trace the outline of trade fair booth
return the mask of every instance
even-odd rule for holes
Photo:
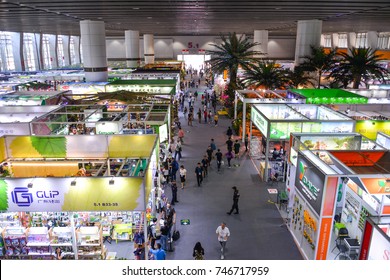
[[[20,106],[43,105],[57,105],[61,94],[66,93],[63,91],[19,91],[3,95],[0,96],[0,106],[8,106],[13,105]]]
[[[289,89],[287,92],[287,98],[293,99],[296,98],[301,99],[305,99],[307,104],[364,104],[368,103],[368,98],[345,90],[339,89]]]
[[[31,131],[30,124],[31,121],[59,108],[59,106],[33,106],[0,106],[0,135],[31,135]]]
[[[387,232],[390,224],[390,187],[387,186],[387,182],[390,177],[390,154],[388,150],[363,136],[356,133],[317,133],[292,133],[291,138],[291,145],[287,186],[289,201],[290,216],[288,220],[288,227],[306,259],[315,259],[319,260],[332,259],[358,259],[360,254],[364,228],[367,217],[373,217]]]
[[[349,89],[348,91],[368,98],[368,104],[390,104],[390,90],[382,89]]]
[[[352,132],[354,128],[354,120],[324,106],[313,105],[309,104],[257,104],[252,106],[251,111],[250,140],[250,154],[252,158],[260,160],[259,165],[260,176],[265,182],[277,173],[279,178],[284,180],[287,166],[286,161],[289,149],[289,143],[290,133],[299,132],[310,132],[314,133],[325,132]],[[260,132],[260,136],[254,136],[252,124]]]
[[[133,257],[127,248],[132,245],[135,233],[146,232],[147,221],[155,211],[158,195],[161,191],[154,178],[158,167],[158,146],[157,135],[97,135],[87,136],[39,137],[35,136],[6,136],[0,138],[0,156],[2,163],[2,175],[6,169],[8,175],[0,180],[0,224],[3,241],[0,245],[0,257],[8,259],[53,259],[56,248],[60,247],[68,259],[97,259],[124,258],[128,259]],[[123,248],[110,244],[123,242]]]
[[[169,105],[157,104],[116,104],[115,106],[99,105],[71,105],[63,106],[43,116],[36,118],[30,123],[31,129],[33,135],[79,135],[112,134],[156,134],[161,133],[162,143],[170,138],[169,131],[169,123],[170,109]]]
[[[390,149],[390,135],[380,132],[378,132],[377,136],[375,141],[380,145],[386,148],[386,149]]]
[[[292,99],[288,99],[286,96],[287,92],[284,90],[259,90],[261,91],[253,90],[235,90],[234,113],[234,119],[237,119],[237,113],[238,101],[242,101],[242,131],[244,135],[246,131],[247,104],[262,104],[267,103],[265,104],[274,103],[305,103],[305,100],[296,98]],[[244,141],[244,137],[242,137],[242,141]]]
[[[380,224],[380,221],[376,218],[367,217],[366,219],[364,231],[362,239],[361,252],[359,258],[361,260],[390,260],[390,229],[389,224]]]

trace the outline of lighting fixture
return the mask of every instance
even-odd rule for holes
[[[76,186],[76,179],[72,180],[74,181],[71,181],[70,185],[72,186]]]
[[[31,182],[29,183],[28,183],[27,187],[30,188],[34,187],[33,186],[33,183]]]
[[[114,185],[115,183],[115,181],[112,177],[109,181],[109,185]]]

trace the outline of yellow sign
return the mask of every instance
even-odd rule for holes
[[[390,121],[386,121],[368,120],[364,120],[362,121],[356,121],[355,130],[355,132],[359,133],[368,138],[372,140],[375,140],[378,132],[382,132],[386,134],[390,134]]]

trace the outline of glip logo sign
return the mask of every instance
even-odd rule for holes
[[[17,187],[11,192],[12,202],[16,204],[21,207],[27,207],[31,205],[33,201],[33,197],[28,188],[22,187]]]

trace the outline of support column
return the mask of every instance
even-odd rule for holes
[[[259,43],[259,45],[255,46],[253,50],[261,52],[260,56],[259,54],[254,57],[263,58],[268,56],[268,30],[254,30],[254,43]]]
[[[367,47],[373,49],[377,49],[378,47],[378,33],[375,31],[368,31],[367,34]]]
[[[299,65],[304,61],[303,57],[311,54],[311,46],[318,47],[320,46],[322,29],[322,20],[304,20],[302,21],[298,21],[297,28],[296,44],[295,53],[295,65]]]
[[[152,34],[144,34],[144,52],[145,64],[153,64],[155,60],[154,47],[154,35]]]
[[[246,129],[246,102],[243,102],[243,108],[242,125],[242,137],[241,139],[243,143],[245,139]]]
[[[127,30],[125,32],[125,41],[126,55],[127,67],[134,68],[140,67],[139,66],[140,62],[139,47],[139,31]]]
[[[356,47],[356,37],[357,37],[356,33],[352,32],[350,33],[348,33],[347,39],[348,43],[347,41],[348,45],[348,49],[350,49]]]
[[[98,21],[84,20],[80,22],[81,39],[83,60],[84,65],[85,77],[87,82],[107,82],[108,78],[107,66],[107,62],[105,32],[105,26],[104,22]]]

